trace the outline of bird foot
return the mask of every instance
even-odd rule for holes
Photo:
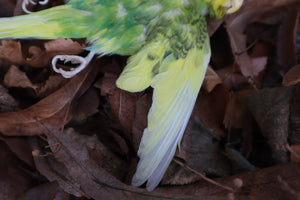
[[[27,8],[28,3],[29,4],[36,5],[38,4],[34,1],[32,0],[23,0],[22,5],[22,9],[25,13],[29,14],[33,12],[31,10],[30,12]],[[45,5],[50,1],[48,0],[41,0],[43,1],[39,1],[37,2],[41,5]]]
[[[55,56],[52,60],[52,67],[55,72],[60,74],[64,77],[67,78],[71,78],[86,68],[86,67],[90,62],[95,54],[95,53],[91,51],[87,56],[88,57],[84,57],[73,55],[59,55]],[[65,71],[65,70],[61,68],[57,68],[57,66],[56,65],[59,60],[64,62],[65,63],[70,62],[73,64],[79,64],[79,66],[74,68],[72,68],[68,71]]]

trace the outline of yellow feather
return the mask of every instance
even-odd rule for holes
[[[174,155],[177,145],[179,144],[189,119],[195,103],[197,95],[202,83],[210,57],[210,49],[208,39],[204,48],[198,49],[195,47],[190,50],[185,58],[177,59],[171,54],[164,59],[161,65],[160,72],[152,80],[151,85],[154,89],[153,99],[153,103],[148,115],[148,126],[144,131],[138,154],[140,158],[136,173],[133,178],[132,183],[135,186],[139,186],[147,180],[147,189],[152,190],[157,186],[166,170]]]
[[[127,65],[118,79],[116,83],[119,88],[132,92],[136,92],[141,91],[149,87],[153,78],[158,72],[160,65],[164,55],[166,42],[160,42],[154,42],[147,45],[143,49],[133,56],[129,58]]]

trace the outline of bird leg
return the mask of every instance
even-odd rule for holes
[[[64,77],[67,78],[71,78],[84,69],[90,62],[94,56],[95,54],[95,52],[90,51],[88,55],[85,57],[78,56],[74,55],[59,55],[55,56],[52,60],[52,67],[55,72],[60,74]],[[65,63],[70,62],[73,64],[80,64],[78,67],[72,68],[68,71],[65,71],[65,70],[61,68],[57,68],[56,63],[57,65],[58,60],[62,61]]]
[[[29,4],[36,5],[37,3],[35,1],[31,0],[23,0],[22,5],[22,9],[25,13],[29,14],[33,12],[31,10],[30,12],[27,8],[28,3]],[[39,1],[37,2],[41,5],[45,5],[50,1],[48,0],[41,0],[43,1]]]

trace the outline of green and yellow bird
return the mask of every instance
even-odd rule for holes
[[[218,18],[235,11],[241,6],[243,0],[113,0],[70,0],[66,4],[26,15],[0,19],[0,38],[34,38],[45,39],[68,38],[86,38],[89,45],[86,49],[100,56],[114,54],[131,55],[125,68],[116,83],[119,88],[132,92],[142,91],[150,86],[154,89],[152,106],[148,115],[148,126],[144,131],[138,152],[139,160],[136,172],[132,180],[132,185],[139,186],[147,181],[147,189],[152,190],[158,185],[171,161],[178,146],[190,117],[210,59],[211,52],[205,17],[207,14],[211,17]],[[64,75],[69,78],[76,73]]]

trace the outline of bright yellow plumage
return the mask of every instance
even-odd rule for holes
[[[152,0],[148,1],[142,0],[70,0],[67,4],[27,15],[10,18],[1,18],[0,23],[0,38],[29,38],[54,39],[59,37],[66,38],[87,38],[89,45],[88,50],[93,51],[85,60],[90,60],[94,54],[103,55],[110,54],[133,55],[128,59],[128,64],[117,81],[117,87],[132,92],[140,91],[150,86],[154,88],[153,103],[148,115],[148,126],[145,130],[138,153],[140,160],[135,174],[132,181],[132,185],[139,186],[147,181],[147,189],[152,190],[158,185],[172,158],[181,139],[190,116],[205,74],[210,57],[210,47],[206,24],[205,15],[218,18],[235,11],[241,6],[243,0]],[[76,73],[66,74],[70,78],[85,67],[89,61],[85,61]],[[54,62],[59,58],[63,58],[67,56],[55,57]]]

